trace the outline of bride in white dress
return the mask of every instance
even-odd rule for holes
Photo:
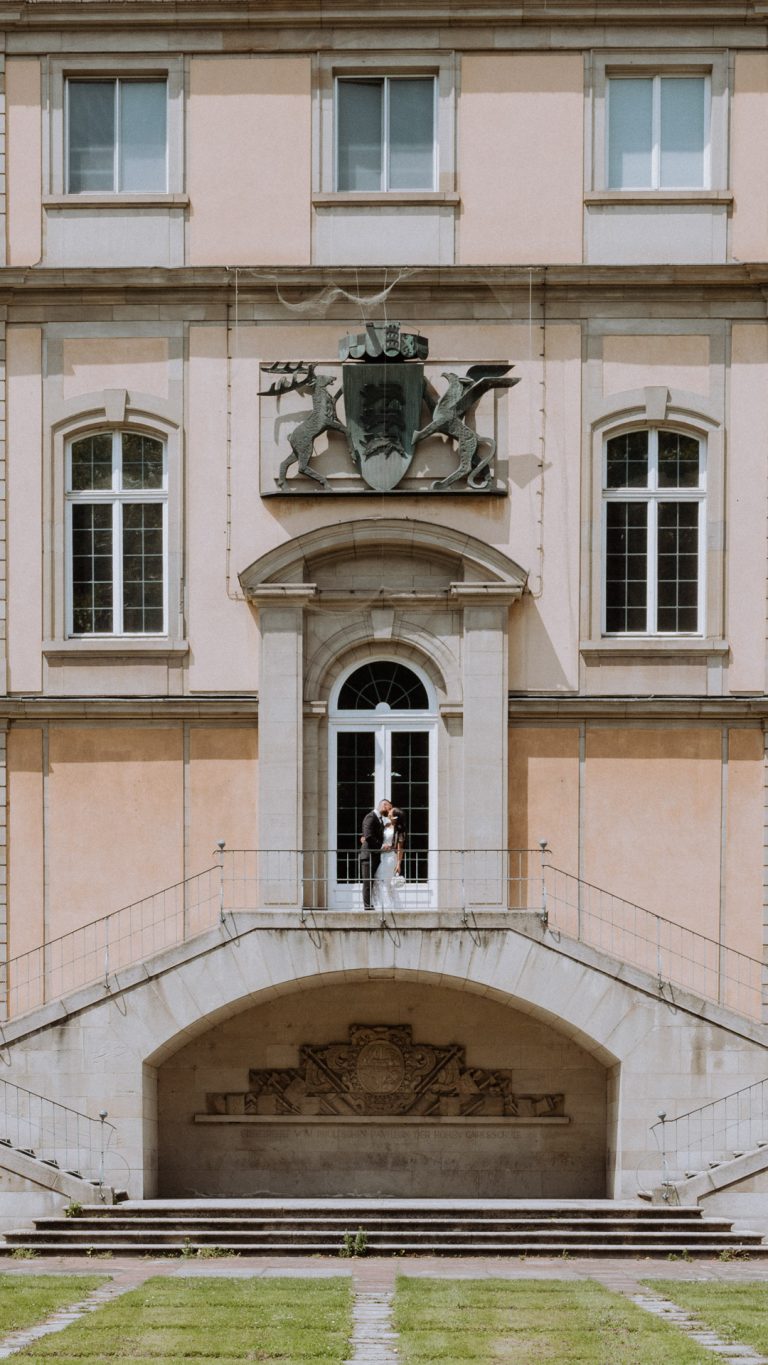
[[[401,891],[403,858],[405,843],[405,829],[402,811],[393,807],[384,819],[384,835],[379,864],[374,881],[374,899],[381,910],[396,910],[403,909]]]

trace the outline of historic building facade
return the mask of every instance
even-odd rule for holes
[[[3,357],[2,867],[6,1080],[115,1125],[108,1179],[143,1195],[303,1193],[628,1197],[660,1177],[649,1127],[764,1076],[768,430],[768,7],[756,0],[653,3],[564,0],[447,8],[188,0],[20,0],[4,11]],[[357,863],[361,815],[384,795],[403,808],[409,833],[403,877],[364,912]]]

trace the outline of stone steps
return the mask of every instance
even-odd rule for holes
[[[768,1255],[759,1232],[734,1232],[728,1219],[703,1217],[699,1208],[677,1208],[598,1201],[529,1202],[499,1201],[392,1201],[358,1200],[298,1201],[217,1201],[162,1201],[86,1207],[70,1218],[39,1218],[32,1228],[8,1232],[0,1254],[24,1247],[42,1254],[83,1254],[91,1250],[117,1255],[190,1254],[212,1248],[250,1255],[339,1255],[346,1234],[365,1233],[366,1254],[383,1255],[497,1256],[508,1255],[715,1256],[721,1254]]]

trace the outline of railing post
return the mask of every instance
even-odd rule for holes
[[[100,1197],[103,1203],[104,1194],[105,1156],[105,1122],[108,1116],[108,1111],[103,1109],[99,1111],[100,1129],[100,1150],[99,1173],[99,1185]]]
[[[225,920],[224,875],[224,853],[226,845],[224,840],[219,840],[214,854],[218,859],[220,880],[219,889],[219,913],[220,923],[224,924]]]
[[[669,1197],[668,1182],[667,1156],[666,1143],[666,1112],[661,1110],[658,1114],[658,1118],[661,1124],[661,1147],[662,1169],[662,1178],[663,1198],[668,1201]]]
[[[548,924],[548,910],[546,876],[546,857],[548,849],[548,839],[539,840],[540,856],[541,907],[540,918],[543,926],[546,928]]]
[[[110,916],[105,917],[104,944],[104,987],[105,991],[109,991],[110,946],[109,943],[109,932]]]

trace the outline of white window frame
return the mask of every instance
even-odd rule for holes
[[[337,846],[337,736],[339,732],[373,732],[375,736],[375,767],[384,782],[391,769],[391,735],[394,730],[426,733],[429,737],[429,825],[430,833],[427,878],[425,883],[408,885],[408,908],[421,909],[435,908],[439,898],[439,859],[436,851],[438,820],[438,702],[434,686],[424,669],[410,659],[402,660],[393,655],[376,654],[370,657],[370,663],[391,662],[401,664],[417,676],[425,688],[428,700],[428,709],[396,710],[381,712],[374,710],[341,710],[337,702],[345,683],[367,660],[359,659],[346,667],[337,679],[332,690],[328,710],[328,814],[329,850]],[[329,898],[336,909],[360,909],[361,888],[357,883],[337,883],[335,862],[332,858],[332,874],[329,880]],[[376,802],[388,793],[374,790]]]
[[[75,57],[51,57],[43,73],[44,98],[49,114],[43,125],[43,201],[66,199],[72,205],[95,203],[112,203],[129,206],[133,203],[140,207],[148,202],[172,204],[184,191],[184,119],[183,115],[184,77],[183,59],[178,56],[135,56],[131,54],[79,55]],[[108,191],[68,193],[68,140],[67,81],[90,80],[165,80],[167,87],[167,112],[166,135],[167,178],[165,192]]]
[[[585,192],[606,194],[619,200],[637,195],[645,197],[706,196],[727,191],[729,179],[729,100],[730,96],[728,54],[723,50],[692,50],[673,53],[631,50],[605,51],[589,55],[588,62],[591,115],[585,122]],[[626,189],[608,186],[608,104],[610,79],[625,77],[644,79],[656,77],[695,75],[708,77],[708,186],[699,190],[666,188]]]
[[[169,190],[169,119],[170,109],[168,75],[149,75],[138,72],[132,74],[86,75],[68,74],[65,79],[64,90],[64,163],[65,193],[78,197],[93,191],[73,191],[69,185],[70,167],[70,156],[69,135],[70,123],[69,112],[70,86],[72,82],[83,83],[111,82],[114,87],[114,135],[113,158],[113,184],[111,189],[102,192],[106,194],[121,195],[135,193],[167,194]],[[121,128],[121,109],[120,90],[123,85],[149,81],[164,85],[166,113],[165,126],[165,183],[162,189],[131,191],[125,191],[119,184]]]
[[[706,631],[707,440],[703,431],[686,429],[673,421],[656,423],[630,422],[606,431],[603,436],[601,476],[602,483],[601,544],[601,630],[604,637],[610,639],[654,638],[691,639],[704,638]],[[659,631],[655,626],[658,604],[658,505],[662,503],[698,503],[698,560],[697,627],[695,631]],[[607,508],[610,503],[645,503],[648,507],[646,559],[647,569],[646,628],[642,631],[609,631],[606,624],[607,612]],[[660,488],[658,482],[658,434],[661,430],[678,432],[698,441],[700,456],[700,476],[697,488]],[[607,455],[609,442],[615,437],[635,431],[648,431],[648,483],[643,487],[607,488]]]
[[[381,82],[383,87],[381,141],[382,161],[381,183],[378,192],[389,194],[431,192],[437,191],[439,178],[438,133],[439,106],[438,101],[438,80],[435,73],[403,71],[384,74],[352,72],[336,75],[334,81],[334,158],[333,181],[335,191],[343,193],[355,193],[359,191],[340,190],[338,183],[339,173],[339,89],[344,83],[362,79]],[[433,119],[432,174],[430,184],[406,190],[389,186],[390,141],[389,137],[391,83],[417,79],[422,80],[428,79],[432,81],[433,93]],[[377,191],[364,190],[360,193],[369,193]]]
[[[374,200],[437,201],[456,194],[456,91],[458,86],[457,59],[454,53],[439,50],[398,54],[370,51],[322,54],[316,59],[314,77],[312,153],[312,198],[330,196],[343,202],[349,197],[362,201],[367,197]],[[412,77],[433,78],[435,83],[435,112],[434,135],[435,165],[433,190],[336,191],[337,139],[337,82],[346,78],[400,78]]]
[[[711,74],[707,72],[638,72],[608,73],[606,93],[606,130],[604,152],[605,161],[604,174],[606,187],[613,190],[646,190],[681,191],[711,189],[711,156],[712,134],[711,93]],[[703,174],[701,186],[689,186],[661,185],[661,90],[662,80],[675,79],[704,80]],[[651,164],[651,179],[648,185],[609,186],[610,146],[610,106],[612,84],[629,79],[650,81],[652,96]]]
[[[85,639],[93,641],[107,641],[118,638],[142,641],[166,637],[168,633],[169,549],[168,520],[168,444],[160,433],[125,424],[113,427],[102,425],[68,435],[65,450],[65,603],[66,637],[73,639]],[[161,630],[150,632],[123,631],[123,575],[122,554],[123,506],[128,503],[162,504],[163,568],[163,624]],[[72,514],[74,506],[95,504],[112,506],[112,562],[113,566],[112,599],[113,627],[111,632],[75,632],[73,625]],[[160,489],[123,489],[118,482],[118,453],[121,449],[121,438],[125,431],[147,436],[163,445],[163,483]],[[73,445],[80,439],[108,433],[112,439],[112,488],[72,490],[71,458]]]

